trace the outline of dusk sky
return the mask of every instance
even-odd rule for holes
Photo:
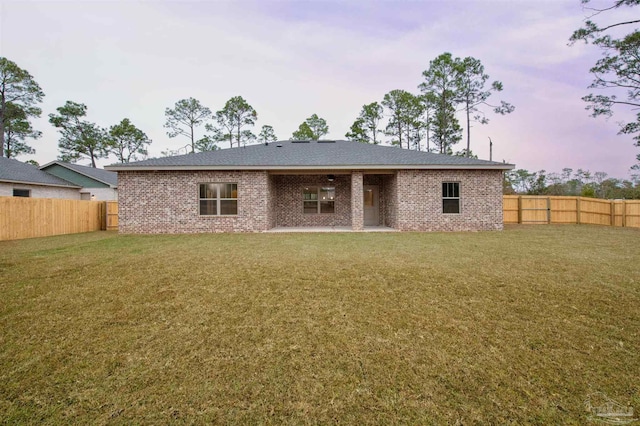
[[[23,161],[33,159],[43,164],[57,159],[59,133],[48,122],[48,116],[69,99],[89,106],[88,120],[106,128],[128,118],[151,138],[150,157],[159,156],[162,150],[184,147],[189,140],[166,136],[164,110],[182,98],[194,97],[215,112],[232,96],[241,95],[259,112],[254,134],[264,124],[272,125],[279,139],[289,139],[300,123],[314,113],[326,119],[330,129],[327,139],[342,139],[364,104],[380,100],[392,89],[403,89],[416,93],[431,59],[446,51],[458,57],[472,56],[482,61],[491,79],[503,81],[504,91],[491,97],[492,102],[508,101],[517,107],[513,113],[502,117],[489,112],[490,124],[472,127],[472,149],[480,158],[489,159],[488,136],[494,141],[493,159],[533,171],[560,172],[563,167],[607,172],[612,177],[626,178],[638,152],[629,136],[618,136],[619,122],[631,118],[631,111],[621,110],[610,119],[590,117],[581,98],[588,93],[591,77],[588,70],[601,54],[597,48],[585,44],[567,45],[573,30],[579,28],[587,15],[579,0],[521,1],[395,1],[255,1],[222,2],[218,1],[63,1],[0,1],[0,53],[31,73],[45,93],[42,117],[33,122],[44,136],[31,144],[38,153],[17,157]],[[615,22],[629,13],[628,8],[602,17],[603,22]],[[113,157],[98,161],[101,166],[115,162]],[[463,149],[465,137],[453,150]]]

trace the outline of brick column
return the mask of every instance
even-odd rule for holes
[[[351,206],[352,230],[359,231],[364,229],[363,190],[363,171],[352,171],[351,188]]]

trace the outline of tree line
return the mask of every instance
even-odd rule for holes
[[[489,106],[497,113],[506,114],[513,111],[513,106],[505,102],[495,107],[486,102],[491,94],[502,90],[502,83],[494,81],[489,88],[485,87],[489,78],[479,60],[472,58],[455,58],[448,52],[433,60],[423,74],[425,81],[418,86],[423,94],[415,95],[403,90],[393,90],[386,94],[382,102],[365,105],[346,136],[349,140],[377,144],[383,142],[381,135],[390,136],[392,140],[386,142],[403,148],[433,150],[445,154],[453,154],[452,148],[461,138],[461,128],[455,114],[461,105],[466,114],[467,128],[467,149],[456,154],[470,156],[471,122],[487,123],[488,119],[480,107]],[[180,100],[165,110],[165,130],[169,138],[184,137],[188,142],[183,148],[163,150],[164,156],[215,150],[223,143],[232,148],[254,143],[276,141],[277,137],[272,125],[264,124],[257,135],[252,132],[258,118],[258,112],[241,96],[233,96],[216,113],[193,97]],[[86,120],[88,107],[84,104],[69,100],[49,116],[49,121],[60,133],[59,144],[60,160],[74,162],[86,157],[94,168],[97,160],[113,154],[119,162],[127,163],[146,157],[152,140],[127,117],[107,128]],[[43,111],[36,105],[44,98],[44,92],[28,72],[6,58],[0,58],[1,141],[2,155],[9,157],[35,152],[26,140],[41,138],[41,132],[33,129],[29,118],[39,117]],[[329,133],[329,127],[325,119],[314,113],[299,125],[289,138],[304,140],[317,140]],[[386,110],[388,122],[384,130],[379,129]],[[426,147],[422,142],[426,137]]]
[[[604,172],[591,173],[589,170],[564,168],[561,173],[549,173],[544,170],[533,172],[523,169],[518,169],[506,172],[504,177],[503,194],[508,195],[518,194],[523,195],[577,196],[592,197],[606,199],[640,199],[640,175],[632,175],[631,179],[619,179],[610,177]]]
[[[258,116],[256,111],[242,96],[235,96],[228,100],[221,109],[214,113],[197,99],[189,98],[177,101],[173,107],[165,109],[165,126],[167,136],[171,138],[184,137],[190,142],[182,148],[161,152],[164,156],[215,150],[219,148],[218,144],[229,142],[229,147],[238,147],[257,142],[272,142],[278,139],[272,125],[263,125],[256,136],[252,131]],[[75,162],[83,158],[90,160],[91,166],[96,168],[96,160],[114,155],[119,162],[126,163],[144,158],[148,155],[148,147],[152,142],[147,135],[133,124],[129,118],[123,118],[119,123],[106,128],[86,120],[88,107],[84,104],[67,100],[64,105],[56,109],[56,113],[49,114],[49,121],[59,132],[59,160]],[[45,96],[43,90],[29,73],[7,58],[0,57],[0,156],[11,158],[25,154],[32,154],[36,152],[28,143],[29,139],[36,140],[43,134],[33,128],[30,119],[40,117],[42,110],[37,106]],[[313,113],[292,135],[291,139],[318,139],[328,133],[328,126],[325,120]]]

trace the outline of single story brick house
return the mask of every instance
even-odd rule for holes
[[[502,229],[502,188],[504,171],[515,167],[510,164],[430,153],[356,142],[319,140],[315,141],[286,141],[146,160],[132,163],[107,166],[107,170],[118,172],[119,198],[119,230],[123,233],[259,232],[274,228],[303,227],[347,227],[358,231],[373,227],[387,227],[402,231],[470,231]]]

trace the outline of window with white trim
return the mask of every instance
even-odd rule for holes
[[[237,215],[237,183],[201,183],[199,186],[199,214],[207,216],[224,216]]]
[[[443,214],[456,214],[460,213],[460,203],[459,186],[459,182],[442,182],[442,198]]]
[[[335,187],[304,187],[303,192],[303,214],[316,214],[335,213]]]

